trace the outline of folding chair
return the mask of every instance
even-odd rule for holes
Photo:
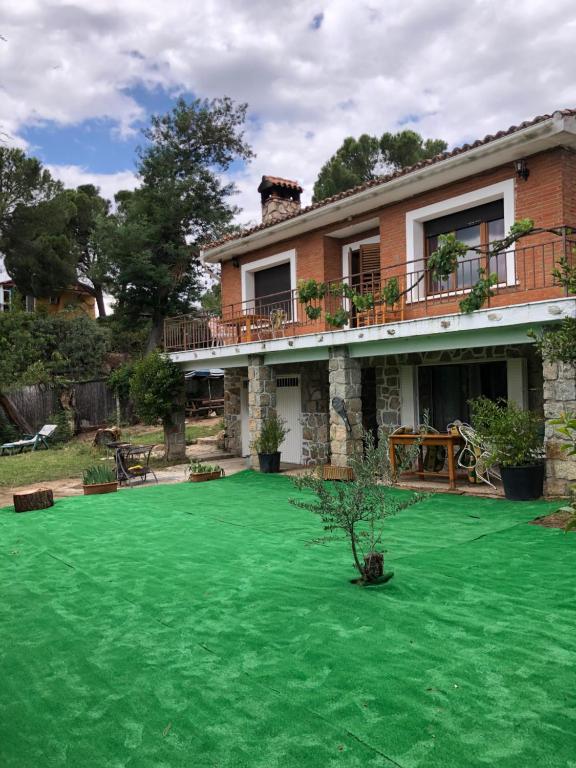
[[[43,426],[41,430],[34,435],[29,434],[25,434],[21,440],[3,444],[0,447],[0,455],[10,455],[24,452],[24,448],[29,448],[33,451],[43,446],[46,450],[50,447],[47,441],[53,436],[57,429],[57,425],[48,424]]]

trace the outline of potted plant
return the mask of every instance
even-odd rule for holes
[[[84,495],[102,494],[116,492],[118,487],[118,483],[115,471],[109,467],[101,465],[93,465],[85,470],[83,474],[83,487]]]
[[[259,437],[254,442],[254,448],[258,454],[260,471],[264,473],[278,473],[280,470],[280,453],[279,448],[281,444],[290,430],[286,426],[286,420],[274,414],[263,420]]]
[[[544,478],[543,441],[542,419],[532,412],[520,409],[514,402],[502,400],[494,401],[481,397],[471,401],[472,423],[488,453],[487,461],[499,465],[506,498],[518,501],[539,499],[542,495]]]
[[[214,465],[203,464],[197,461],[193,461],[188,468],[188,480],[191,482],[202,482],[217,479],[224,476],[224,471],[220,466]]]

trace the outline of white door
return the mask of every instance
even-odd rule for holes
[[[248,379],[242,381],[240,402],[241,418],[241,449],[243,457],[250,455],[249,415],[248,404]]]
[[[300,464],[302,459],[302,426],[300,422],[301,411],[300,376],[278,376],[276,384],[277,408],[278,416],[286,420],[286,425],[290,430],[280,447],[282,455],[280,459],[284,462]]]

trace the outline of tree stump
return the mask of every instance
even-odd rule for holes
[[[15,512],[23,512],[44,509],[54,505],[53,492],[50,488],[40,488],[33,491],[17,493],[13,494],[13,501]]]

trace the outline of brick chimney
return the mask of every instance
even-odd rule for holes
[[[271,176],[263,176],[257,191],[261,194],[262,212],[262,222],[265,224],[271,224],[279,221],[289,215],[297,213],[301,209],[300,196],[303,190],[301,186],[295,181]]]

